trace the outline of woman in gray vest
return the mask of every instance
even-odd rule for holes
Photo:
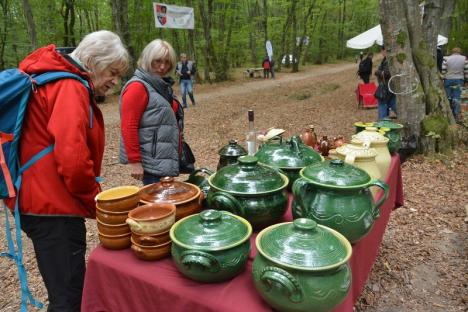
[[[136,179],[142,180],[144,185],[158,182],[163,176],[177,176],[179,172],[179,150],[181,134],[183,130],[183,111],[177,101],[174,102],[174,97],[172,86],[174,82],[171,77],[167,76],[174,68],[176,61],[175,53],[170,43],[157,39],[148,44],[144,49],[138,61],[138,67],[133,76],[125,85],[120,97],[121,131],[120,162],[129,165],[131,169],[131,176]]]

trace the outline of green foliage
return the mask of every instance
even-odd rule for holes
[[[401,64],[403,64],[403,63],[406,59],[406,54],[404,53],[398,53],[396,56],[397,61]]]
[[[407,36],[408,36],[406,32],[402,31],[400,31],[397,36],[396,40],[398,44],[399,44],[401,48],[404,48],[407,38]]]
[[[439,114],[433,114],[425,117],[422,121],[422,131],[424,135],[428,136],[432,136],[434,137],[436,135],[445,136],[446,133],[449,126],[449,122],[446,117],[443,116]]]

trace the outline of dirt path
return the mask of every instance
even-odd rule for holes
[[[398,312],[403,311],[462,311],[466,309],[467,295],[467,248],[465,219],[466,191],[468,184],[467,153],[463,151],[452,157],[436,160],[417,157],[402,165],[406,205],[393,212],[370,278],[356,307],[358,311]],[[247,129],[247,109],[255,109],[255,127],[260,130],[278,126],[286,130],[285,136],[301,133],[306,125],[314,124],[319,135],[335,136],[342,134],[348,140],[354,132],[353,122],[376,120],[377,110],[357,110],[355,92],[357,82],[355,62],[307,67],[294,74],[283,72],[277,74],[277,78],[268,80],[239,78],[235,80],[219,84],[195,85],[196,106],[190,106],[185,112],[185,135],[197,158],[196,166],[215,169],[218,161],[217,151],[233,137],[242,143]],[[118,164],[119,134],[120,130],[117,97],[113,95],[101,106],[106,122],[106,146],[102,174],[104,179],[103,188],[132,184],[141,185],[130,177],[127,167]],[[18,311],[20,295],[16,268],[10,260],[0,256],[0,277],[2,289],[0,293],[0,311]],[[33,294],[42,301],[46,302],[47,294],[37,269],[31,242],[24,236],[24,258]],[[94,219],[87,222],[88,253],[98,244],[97,230]],[[7,249],[3,229],[0,233],[0,250]],[[4,215],[0,214],[0,224],[4,224]]]

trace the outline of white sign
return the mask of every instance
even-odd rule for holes
[[[184,7],[164,4],[162,3],[153,3],[153,7],[155,19],[155,23],[157,28],[167,28],[190,29],[194,29],[194,9],[190,7]]]
[[[266,43],[266,47],[267,53],[271,62],[273,55],[273,50],[272,46],[271,41],[268,40]]]

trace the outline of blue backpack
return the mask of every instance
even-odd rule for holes
[[[0,253],[0,256],[5,256],[14,260],[17,264],[19,277],[21,285],[21,311],[27,311],[27,301],[38,308],[42,308],[42,304],[34,299],[28,287],[26,272],[22,260],[22,248],[21,231],[19,207],[19,195],[21,184],[21,174],[38,160],[53,150],[53,145],[46,148],[37,154],[25,164],[21,166],[19,161],[18,148],[24,116],[27,108],[31,92],[36,92],[36,88],[50,82],[65,78],[78,80],[82,83],[90,90],[88,82],[77,75],[67,72],[48,72],[38,75],[29,75],[17,69],[9,69],[4,71],[0,72],[0,199],[10,198],[17,196],[14,212],[14,216],[16,229],[16,242],[17,248],[15,249],[10,226],[8,208],[4,205],[6,234],[8,245],[8,253]],[[90,114],[92,114],[91,106],[90,108]],[[92,127],[91,121],[90,117],[90,127]]]

